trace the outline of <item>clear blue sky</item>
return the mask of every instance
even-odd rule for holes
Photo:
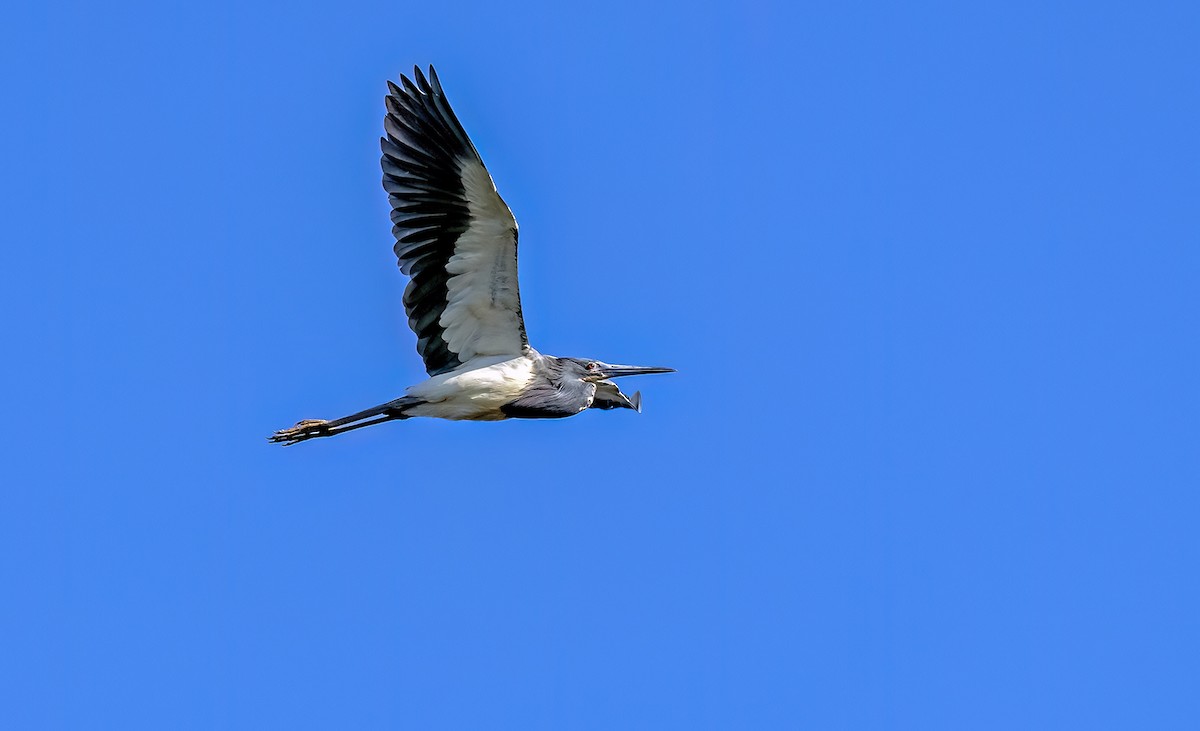
[[[1200,387],[1200,144],[1200,13],[1189,3],[724,3],[329,3],[22,3],[0,22],[4,418],[0,422],[0,726],[15,729],[1191,729],[1200,715]],[[522,227],[522,291],[531,340],[543,352],[678,367],[678,375],[641,378],[646,412],[588,413],[568,421],[460,424],[413,420],[282,450],[263,438],[302,417],[334,417],[390,399],[424,376],[404,321],[377,158],[386,79],[431,61]]]

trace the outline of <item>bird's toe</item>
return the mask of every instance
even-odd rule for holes
[[[268,440],[273,443],[283,443],[287,445],[315,437],[322,436],[325,431],[326,420],[309,419],[298,422],[293,427],[276,431]]]

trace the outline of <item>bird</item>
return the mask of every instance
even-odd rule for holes
[[[427,77],[415,66],[412,80],[402,74],[399,85],[389,80],[381,148],[382,182],[390,203],[394,250],[401,272],[410,279],[403,293],[403,305],[429,379],[410,387],[394,400],[333,420],[305,419],[268,437],[269,442],[291,445],[316,438],[329,437],[385,422],[416,417],[484,421],[572,417],[588,409],[641,411],[641,392],[626,396],[612,378],[674,372],[673,368],[609,364],[601,360],[543,355],[530,346],[523,318],[517,278],[518,224],[498,192],[482,159],[452,109],[432,64]]]

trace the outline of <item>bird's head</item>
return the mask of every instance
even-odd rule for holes
[[[626,376],[675,372],[673,368],[621,365],[615,365],[596,360],[591,360],[571,358],[567,360],[571,361],[580,379],[589,382],[597,382]]]
[[[640,392],[635,392],[632,397],[626,396],[610,379],[625,376],[674,372],[672,368],[620,365],[616,365],[594,360],[570,358],[562,360],[567,361],[567,369],[570,375],[588,383],[594,383],[596,388],[591,408],[605,409],[626,408],[640,412],[641,401]]]

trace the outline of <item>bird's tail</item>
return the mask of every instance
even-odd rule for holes
[[[405,410],[424,402],[414,397],[406,396],[332,421],[320,420],[303,420],[290,428],[277,431],[267,439],[273,443],[281,443],[287,446],[314,438],[332,436],[360,428],[394,420],[409,418]]]

